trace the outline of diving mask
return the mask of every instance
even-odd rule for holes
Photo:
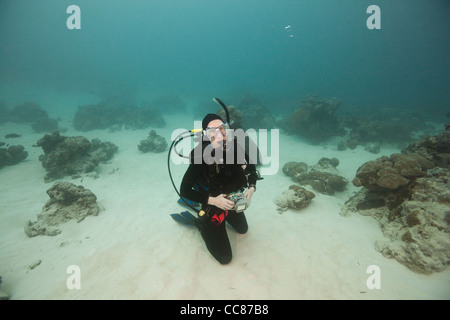
[[[212,142],[215,142],[220,143],[220,141],[231,141],[232,137],[232,131],[228,123],[226,121],[224,124],[223,122],[220,126],[214,127],[207,127],[205,130],[205,134],[208,139]]]

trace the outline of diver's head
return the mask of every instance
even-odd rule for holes
[[[210,141],[213,148],[217,148],[221,147],[222,149],[226,149],[231,144],[227,144],[227,140],[229,140],[231,131],[229,126],[226,122],[224,123],[221,117],[216,114],[209,114],[205,116],[202,122],[202,126],[204,131],[204,134],[209,141]]]
[[[216,114],[210,113],[206,115],[202,121],[202,126],[203,130],[206,130],[207,127],[209,127],[209,123],[214,120],[220,120],[223,124],[223,119],[218,115]]]

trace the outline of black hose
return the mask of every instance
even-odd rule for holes
[[[220,105],[221,105],[225,112],[226,113],[227,123],[230,124],[230,118],[229,114],[228,109],[224,103],[219,99],[217,98],[213,98],[213,102],[214,101]]]
[[[185,131],[187,132],[183,132],[176,137],[172,143],[169,149],[167,163],[169,175],[173,187],[180,198],[185,204],[193,210],[198,213],[201,211],[197,209],[196,209],[189,204],[181,195],[178,190],[173,180],[170,167],[170,158],[171,152],[173,147],[183,139],[185,138],[183,137],[180,138],[183,134],[190,133],[190,131]],[[192,136],[192,134],[189,135]]]

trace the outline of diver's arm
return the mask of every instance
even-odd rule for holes
[[[236,149],[234,150],[239,150],[244,153],[245,164],[241,166],[247,178],[247,184],[256,186],[256,182],[258,180],[258,176],[256,168],[256,165],[253,163],[257,160],[255,159],[250,159],[250,157],[246,150],[242,148],[243,147],[236,142],[238,141],[235,141],[236,145]],[[238,159],[238,161],[242,161],[238,158],[239,152],[237,151],[237,154],[235,155]],[[256,191],[256,187],[254,188]]]
[[[180,192],[181,196],[190,200],[201,203],[207,204],[209,195],[205,193],[194,190],[194,186],[196,179],[200,176],[201,172],[201,165],[190,164],[183,178],[181,183]]]
[[[249,185],[257,186],[256,185],[256,183],[258,179],[258,176],[255,164],[251,164],[250,162],[247,154],[245,154],[247,163],[245,166],[244,171],[247,177],[247,181]]]
[[[256,186],[257,178],[258,180],[258,175],[256,171],[256,166],[253,164],[247,164],[247,172],[251,173],[248,176],[248,180],[247,180],[249,185],[251,185]]]
[[[257,172],[256,171],[256,166],[253,164],[247,164],[245,170],[243,171],[248,173],[247,178],[248,188],[245,193],[245,198],[250,200],[253,194],[256,190],[256,183],[258,176]]]

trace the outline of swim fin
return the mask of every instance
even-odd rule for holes
[[[179,213],[181,214],[171,214],[170,216],[177,222],[187,225],[196,225],[198,218],[197,218],[189,212],[187,211],[183,212]]]
[[[186,198],[180,198],[178,201],[179,204],[186,206],[186,207],[191,206],[195,208],[200,207],[200,204],[198,202],[192,201]]]

